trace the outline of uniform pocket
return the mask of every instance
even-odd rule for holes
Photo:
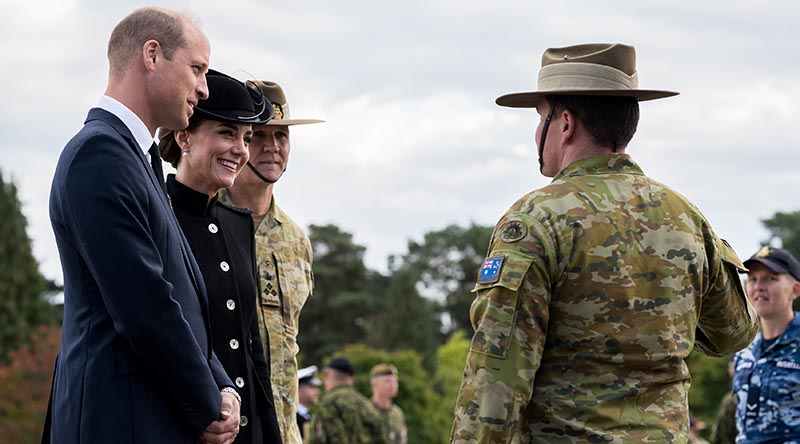
[[[475,331],[471,345],[471,351],[503,359],[507,357],[512,338],[514,326],[516,322],[520,289],[533,259],[511,253],[510,254],[493,254],[484,261],[484,266],[479,274],[478,282],[472,291],[476,293],[476,297],[470,308],[470,315]],[[499,271],[489,273],[489,279],[483,269],[488,266],[497,267],[500,258]],[[480,282],[488,279],[494,282]]]

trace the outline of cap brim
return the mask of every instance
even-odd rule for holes
[[[286,126],[311,124],[322,123],[326,122],[324,120],[314,119],[273,119],[268,122],[267,125],[281,125]]]
[[[500,96],[495,101],[497,105],[516,108],[529,108],[536,107],[543,97],[550,95],[576,95],[599,96],[630,97],[636,98],[639,101],[645,101],[652,100],[674,96],[679,94],[679,92],[659,90],[622,90],[618,89],[610,90],[598,90],[566,90],[510,93]]]
[[[750,263],[756,262],[760,263],[770,269],[772,272],[780,274],[791,274],[789,269],[786,267],[766,258],[752,258],[742,262],[749,270],[750,266]]]

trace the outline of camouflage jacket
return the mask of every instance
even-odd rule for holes
[[[396,405],[392,405],[391,408],[385,410],[375,405],[381,417],[385,431],[386,431],[389,444],[407,444],[407,430],[404,413],[400,407]]]
[[[309,239],[300,226],[278,207],[273,197],[272,205],[255,231],[256,251],[260,281],[259,326],[264,347],[269,353],[272,388],[275,400],[275,408],[284,444],[302,444],[302,439],[296,420],[298,383],[296,357],[299,351],[297,343],[298,325],[301,309],[313,291],[312,251]],[[227,189],[220,192],[220,201],[231,202]]]
[[[758,334],[750,346],[736,355],[734,363],[735,369],[733,392],[737,398],[737,411],[736,416],[738,431],[736,443],[800,443],[800,314],[795,314],[794,318],[782,335],[764,350],[762,350],[762,334]]]
[[[319,404],[313,417],[310,432],[310,444],[388,444],[382,420],[378,411],[372,403],[351,386],[339,386],[325,394]]]
[[[451,443],[643,443],[686,443],[689,423],[687,399],[690,377],[685,359],[695,346],[710,356],[726,356],[746,346],[757,332],[757,317],[746,299],[737,271],[745,269],[730,247],[716,236],[702,214],[680,194],[646,176],[627,154],[606,154],[576,161],[560,172],[549,185],[520,198],[498,222],[478,277],[470,315],[475,330],[467,360],[465,376],[456,405]]]

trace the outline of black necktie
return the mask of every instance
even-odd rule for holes
[[[149,151],[151,163],[152,168],[155,174],[160,187],[166,198],[167,192],[165,184],[161,158],[157,144],[153,143],[150,148]]]

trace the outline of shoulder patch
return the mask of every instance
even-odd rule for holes
[[[484,260],[479,272],[478,283],[491,283],[499,280],[500,272],[504,259],[503,255],[496,257],[489,257]]]
[[[524,238],[527,234],[527,227],[521,220],[515,219],[507,222],[500,228],[500,239],[506,243],[514,243]]]

